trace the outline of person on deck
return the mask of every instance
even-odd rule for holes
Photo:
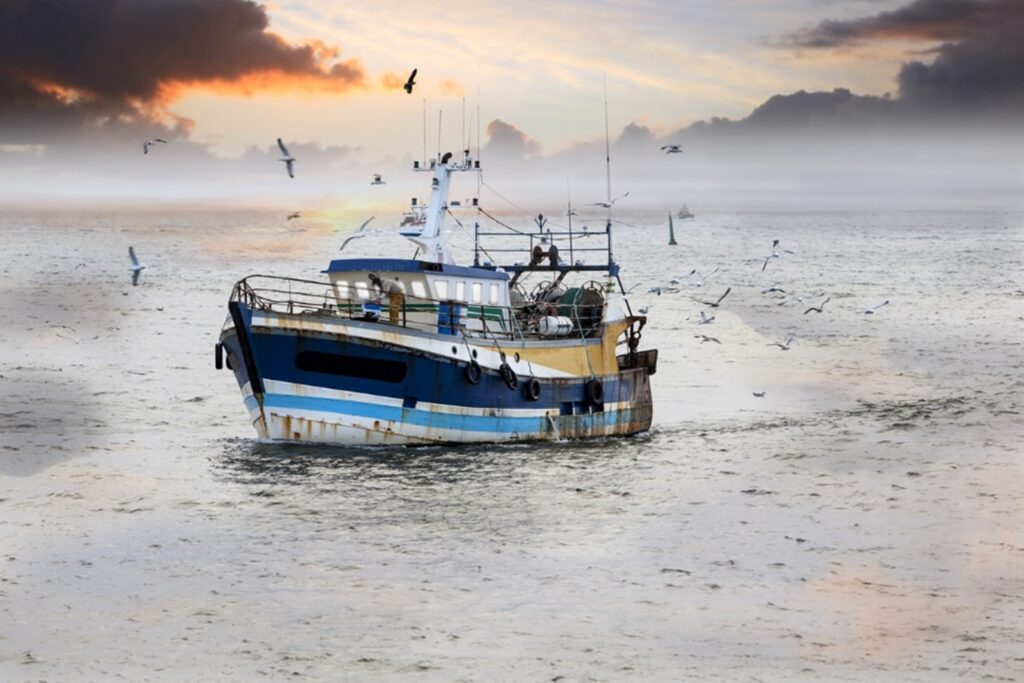
[[[400,314],[404,304],[404,293],[400,283],[395,280],[387,278],[382,279],[376,273],[370,273],[368,277],[373,286],[378,292],[380,296],[387,295],[389,302],[389,321],[393,324],[398,324],[400,321]]]

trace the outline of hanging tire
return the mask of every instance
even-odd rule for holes
[[[585,394],[588,401],[593,404],[599,404],[603,402],[603,385],[600,379],[595,378],[588,381],[585,386]]]
[[[476,360],[472,360],[469,365],[465,369],[465,376],[468,383],[476,385],[481,381],[482,371],[480,366]]]
[[[514,370],[506,363],[502,363],[499,368],[499,372],[508,387],[513,390],[517,389],[518,385],[518,379]]]
[[[215,343],[215,369],[220,370],[223,368],[223,345],[220,343]]]
[[[541,392],[541,383],[535,378],[531,377],[524,385],[524,392],[527,399],[531,401],[535,401],[539,399]]]

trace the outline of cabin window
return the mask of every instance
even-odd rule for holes
[[[412,292],[415,297],[423,299],[427,298],[426,290],[423,282],[417,280],[410,283]]]
[[[436,280],[434,284],[436,292],[437,299],[444,300],[448,298],[448,280]]]
[[[455,294],[454,299],[458,301],[466,301],[465,290],[465,282],[461,281],[457,281],[455,287]]]
[[[474,282],[471,286],[471,303],[477,304],[482,303],[482,284],[478,282]]]
[[[299,370],[395,383],[399,383],[406,378],[407,366],[405,362],[380,359],[371,359],[346,355],[313,351],[302,351],[295,356],[295,365]]]
[[[498,296],[499,292],[497,283],[493,283],[489,285],[489,298],[488,300],[489,304],[494,305],[498,304]]]
[[[335,284],[336,290],[336,295],[339,299],[344,300],[350,298],[349,285],[348,281],[344,280],[337,280]]]
[[[369,294],[368,289],[366,283],[362,282],[357,282],[355,285],[356,293],[358,298],[364,300],[369,299]]]

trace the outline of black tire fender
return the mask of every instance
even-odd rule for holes
[[[471,384],[479,384],[482,377],[482,371],[479,363],[475,360],[471,360],[465,369],[465,376],[467,381]]]
[[[594,378],[585,383],[585,394],[588,401],[594,404],[598,404],[602,403],[604,398],[603,385],[600,379]]]
[[[541,384],[534,376],[525,381],[524,390],[525,395],[528,400],[535,401],[539,399],[541,392]]]
[[[499,368],[499,372],[508,387],[513,390],[517,389],[518,385],[518,379],[514,370],[506,363],[502,363]]]
[[[219,342],[215,344],[215,369],[220,370],[223,368],[223,344]]]

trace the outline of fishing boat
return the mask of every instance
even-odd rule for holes
[[[450,153],[412,169],[431,174],[431,196],[424,223],[397,228],[416,247],[412,258],[379,257],[332,260],[318,280],[252,275],[237,282],[229,296],[228,315],[215,350],[215,365],[232,370],[253,426],[261,439],[346,445],[422,444],[556,440],[636,434],[648,430],[652,420],[651,376],[656,372],[657,349],[640,350],[641,334],[648,318],[632,313],[613,254],[610,215],[604,232],[546,228],[535,231],[516,228],[492,218],[475,197],[466,211],[476,210],[473,265],[456,264],[449,246],[449,188],[455,173],[480,173],[480,163],[466,150],[457,162]]]
[[[413,198],[408,212],[403,213],[400,227],[404,228],[410,226],[415,227],[424,226],[426,223],[426,210],[424,206],[418,202],[417,198]]]
[[[686,219],[695,218],[695,214],[692,213],[688,208],[686,204],[683,204],[681,208],[677,211],[676,217],[679,219]]]

